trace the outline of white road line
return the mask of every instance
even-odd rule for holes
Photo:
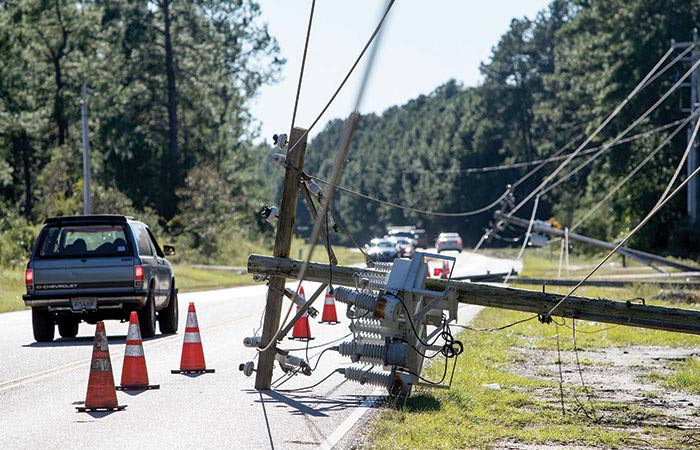
[[[367,396],[360,406],[356,408],[350,416],[320,445],[319,449],[324,450],[331,450],[350,430],[375,403],[381,396],[382,389],[377,389]]]

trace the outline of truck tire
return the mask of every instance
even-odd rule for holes
[[[141,335],[142,338],[150,338],[154,336],[156,331],[156,317],[155,304],[153,296],[153,290],[151,289],[148,293],[146,304],[138,311],[138,315]]]
[[[47,311],[49,310],[38,308],[32,308],[32,317],[33,333],[34,337],[37,342],[50,342],[54,340],[55,326],[53,315]]]
[[[178,296],[174,281],[173,279],[171,286],[168,305],[166,308],[159,312],[158,317],[159,325],[161,333],[168,334],[176,333],[178,329],[179,312],[178,307]]]
[[[79,328],[79,321],[71,318],[64,318],[58,320],[58,327],[59,335],[64,338],[73,338],[77,336]]]

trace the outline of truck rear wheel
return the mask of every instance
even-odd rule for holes
[[[40,308],[32,308],[32,317],[33,333],[34,337],[37,342],[50,342],[54,340],[55,324],[53,316],[48,310]]]
[[[150,338],[154,336],[156,331],[156,317],[155,304],[153,296],[153,291],[149,289],[148,297],[145,305],[138,311],[138,315],[141,335],[142,338]]]
[[[59,335],[64,338],[73,338],[77,336],[79,328],[79,321],[72,318],[64,318],[58,320],[58,327]]]
[[[177,290],[175,287],[174,279],[171,286],[168,306],[159,313],[158,316],[159,324],[161,333],[168,334],[177,332],[178,328],[179,313],[178,308],[178,301]]]

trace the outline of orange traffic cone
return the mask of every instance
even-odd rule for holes
[[[443,264],[442,271],[441,269],[440,275],[442,279],[446,279],[449,277],[450,271],[449,261],[444,261]]]
[[[339,322],[337,318],[336,308],[333,294],[329,285],[325,296],[324,305],[321,323],[338,324]]]
[[[126,405],[118,405],[107,339],[103,321],[96,324],[96,330],[94,342],[85,406],[76,408],[79,412],[108,411],[122,410],[126,408]]]
[[[206,369],[201,340],[198,325],[194,303],[190,301],[189,305],[181,358],[180,370],[171,370],[171,373],[180,374],[214,373],[215,369]]]
[[[292,337],[289,339],[308,340],[312,340],[307,312],[305,312],[302,317],[300,317],[294,325]],[[305,296],[303,287],[300,287],[299,294],[300,297],[305,300]],[[297,305],[297,312],[302,308]]]
[[[159,389],[160,385],[150,385],[149,382],[145,358],[142,343],[137,312],[132,311],[130,317],[130,322],[127,336],[121,380],[121,385],[116,387],[117,390],[140,390]]]

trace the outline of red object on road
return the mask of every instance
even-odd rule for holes
[[[442,269],[439,267],[435,267],[434,270],[434,276],[436,277],[441,275]]]
[[[190,301],[189,305],[181,358],[180,370],[171,370],[171,373],[178,374],[191,374],[214,373],[215,369],[207,369],[204,358],[202,344],[198,325],[194,303]]]
[[[443,266],[440,272],[440,275],[442,279],[446,279],[449,277],[450,269],[449,263],[448,261],[444,261],[443,264]]]
[[[126,408],[126,405],[118,405],[106,333],[105,331],[104,322],[97,322],[87,391],[85,403],[84,407],[75,407],[80,412],[109,411],[122,410]]]
[[[333,294],[331,291],[331,287],[329,285],[325,296],[324,305],[321,323],[338,324],[339,322],[337,318],[336,306]]]
[[[126,342],[126,346],[122,370],[121,385],[116,387],[117,390],[140,390],[159,389],[160,385],[150,385],[140,331],[137,312],[132,311],[130,315],[130,322]]]
[[[307,312],[305,312],[294,325],[291,339],[302,340],[312,340]],[[300,287],[299,293],[299,297],[305,300],[305,296],[303,287]],[[297,312],[302,308],[297,305]]]

